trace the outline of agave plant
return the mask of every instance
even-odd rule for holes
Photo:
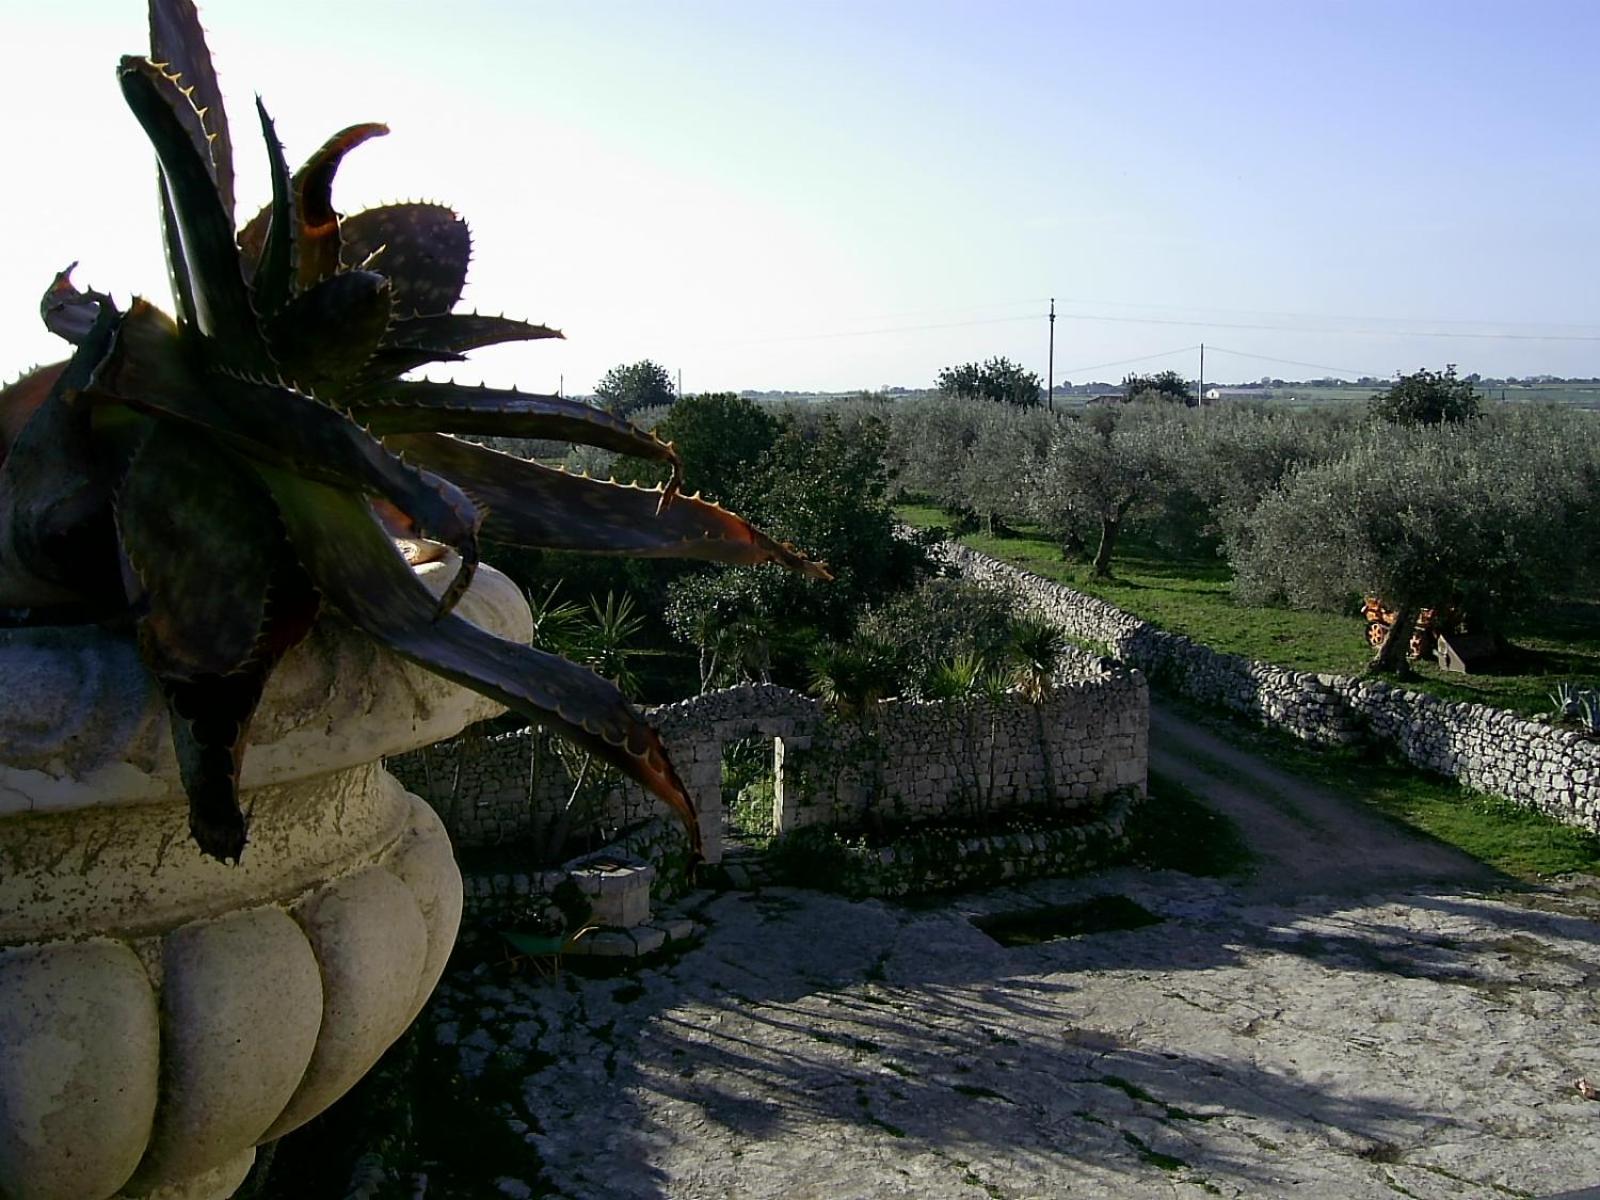
[[[678,493],[678,462],[670,445],[596,409],[557,397],[405,378],[409,371],[491,344],[562,336],[543,325],[456,311],[472,244],[466,224],[447,207],[417,202],[339,215],[330,190],[342,157],[387,128],[365,123],[338,132],[292,175],[265,108],[256,102],[270,168],[271,201],[239,230],[234,221],[233,149],[220,91],[192,0],[149,0],[151,55],[121,60],[120,89],[156,152],[175,317],[138,298],[123,312],[108,295],[74,287],[70,267],[52,282],[41,308],[47,326],[76,347],[69,360],[34,371],[0,394],[0,606],[10,622],[132,621],[141,655],[165,694],[194,837],[205,854],[236,861],[248,837],[236,790],[249,724],[273,668],[327,609],[397,653],[552,727],[645,784],[694,826],[692,807],[658,739],[614,686],[560,657],[498,639],[450,611],[472,578],[483,538],[540,547],[753,564],[772,561],[823,576],[826,570],[718,507]],[[568,439],[670,465],[670,483],[653,490],[572,476],[456,439],[453,433]],[[394,537],[414,534],[454,549],[460,569],[439,599],[416,578]]]

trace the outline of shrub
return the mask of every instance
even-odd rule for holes
[[[881,641],[899,648],[918,691],[926,690],[932,672],[938,664],[969,653],[984,663],[995,664],[1004,658],[1012,640],[1015,604],[1010,595],[986,586],[958,578],[935,577],[926,580],[865,614],[860,630]]]

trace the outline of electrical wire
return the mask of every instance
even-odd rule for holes
[[[1403,338],[1436,338],[1482,340],[1600,342],[1600,334],[1579,335],[1428,331],[1402,329],[1382,330],[1313,328],[1292,326],[1177,319],[1132,317],[1058,312],[1058,318],[1073,320],[1127,324],[1170,326],[1193,328],[1263,331],[1280,333]]]
[[[1064,368],[1062,374],[1067,377],[1110,368],[1136,364],[1181,354],[1193,353],[1200,348],[1197,344],[1172,350],[1133,358],[1078,367]]]
[[[1290,360],[1239,351],[1207,343],[1205,347],[1208,353],[1218,353],[1282,365],[1304,367],[1327,371],[1339,376],[1355,379],[1364,377],[1375,378],[1383,378],[1380,372],[1358,371],[1321,364]]]
[[[993,318],[964,321],[911,325],[876,329],[773,336],[716,343],[723,346],[758,345],[817,340],[826,340],[936,330],[1039,321],[1038,315]]]

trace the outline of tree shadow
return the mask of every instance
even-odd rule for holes
[[[1219,1177],[1251,1194],[1329,1184],[1329,1164],[1374,1177],[1409,1169],[1414,1149],[1482,1133],[1445,1091],[1398,1095],[1254,1051],[1257,1024],[1281,1030],[1281,1019],[1246,1002],[1216,1010],[1190,1044],[1175,1043],[1149,1012],[1123,1011],[1103,972],[1172,976],[1164,1003],[1201,1007],[1216,1001],[1204,988],[1186,996],[1185,972],[1212,987],[1210,973],[1282,953],[1337,974],[1360,973],[1502,996],[1525,984],[1530,971],[1551,987],[1569,980],[1588,960],[1547,940],[1597,941],[1576,916],[1504,908],[1476,895],[1399,896],[1395,903],[1424,909],[1436,932],[1380,917],[1383,906],[1324,897],[1290,907],[1243,904],[1225,884],[1121,871],[1095,880],[1053,881],[957,900],[934,912],[782,889],[713,898],[702,912],[713,925],[704,944],[673,963],[645,969],[628,981],[503,982],[470,990],[502,1055],[521,1039],[548,1064],[525,1077],[520,1102],[551,1183],[572,1198],[697,1195],[926,1195],[1061,1194],[1075,1183],[1129,1196]],[[1111,892],[1126,893],[1167,919],[1159,926],[1005,950],[972,924],[969,916]],[[860,1172],[883,1172],[881,1194]]]

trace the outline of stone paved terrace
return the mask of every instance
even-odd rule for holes
[[[1600,1183],[1600,1105],[1574,1090],[1580,1076],[1600,1080],[1600,880],[1577,880],[1537,890],[1508,890],[1464,860],[1453,882],[1448,853],[1354,817],[1344,834],[1307,798],[1274,793],[1266,774],[1245,788],[1236,762],[1227,772],[1233,816],[1252,831],[1242,794],[1259,794],[1262,818],[1296,813],[1308,831],[1295,863],[1280,843],[1252,879],[1223,881],[1123,870],[912,907],[777,888],[699,896],[695,913],[709,928],[701,945],[678,958],[617,979],[508,977],[491,969],[450,977],[431,1009],[432,1034],[472,1072],[517,1070],[517,1124],[543,1160],[539,1178],[502,1181],[505,1195],[554,1194],[579,1200],[1035,1197],[1304,1196],[1329,1198],[1579,1196]],[[1154,925],[1006,949],[978,929],[971,918],[1110,894],[1128,897],[1163,919]],[[1182,749],[1196,734],[1161,715],[1151,743]],[[1424,883],[1404,884],[1408,846]],[[1295,869],[1317,859],[1339,865],[1335,872]]]

